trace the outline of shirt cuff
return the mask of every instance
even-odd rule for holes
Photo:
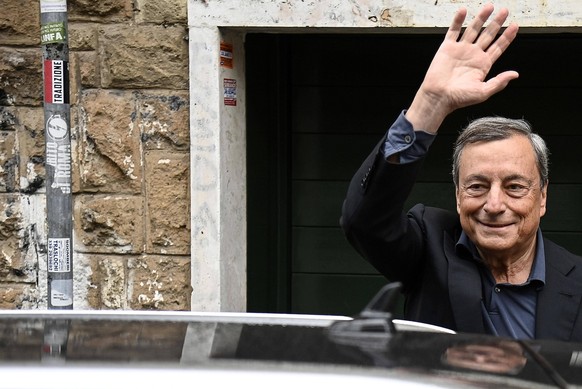
[[[388,131],[382,150],[383,155],[387,159],[395,154],[399,154],[399,164],[410,163],[423,158],[426,154],[436,135],[428,133],[424,131],[415,131],[412,125],[405,117],[405,110],[403,110],[397,119]]]

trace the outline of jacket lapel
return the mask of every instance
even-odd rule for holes
[[[576,270],[575,261],[569,259],[569,253],[559,252],[557,246],[544,239],[546,262],[546,284],[538,296],[536,319],[536,338],[542,339],[547,338],[582,341],[582,327],[574,331],[574,326],[582,298],[582,280],[574,276]]]
[[[480,333],[485,333],[482,317],[481,304],[481,295],[482,291],[481,280],[477,266],[473,261],[464,259],[458,256],[454,249],[456,242],[451,236],[445,233],[444,240],[445,255],[448,261],[449,296],[457,331],[461,332]]]

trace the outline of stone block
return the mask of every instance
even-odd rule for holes
[[[0,195],[0,241],[3,243],[0,251],[0,281],[10,281],[16,276],[22,273],[22,262],[19,247],[19,233],[22,228],[22,216],[20,211],[18,195]]]
[[[99,25],[95,24],[85,23],[76,23],[72,24],[69,24],[69,32],[68,41],[70,50],[75,51],[93,51],[97,50],[97,30]]]
[[[46,156],[45,139],[44,110],[40,107],[17,107],[16,112],[18,122],[16,126],[19,150],[19,182],[20,192],[26,194],[32,194],[45,191],[46,172],[45,171],[45,154]]]
[[[78,61],[80,80],[80,85],[84,88],[95,88],[100,86],[99,78],[98,65],[98,56],[96,52],[79,52],[75,54]]]
[[[189,186],[189,154],[185,153],[158,151],[151,151],[146,154],[145,161],[145,174],[147,211],[146,240],[146,252],[153,253],[187,255],[190,251]]]
[[[141,253],[144,247],[143,204],[141,197],[117,195],[113,196],[91,195],[80,195],[75,199],[74,208],[74,218],[76,237],[74,242],[75,250],[81,252],[104,253]]]
[[[83,0],[76,0],[68,3],[68,17],[70,22],[81,21],[117,22],[129,21],[133,15],[132,6],[132,0],[111,0],[105,1]]]
[[[13,194],[0,195],[0,240],[2,243],[0,251],[0,282],[33,283],[36,281],[37,263],[35,248],[31,247],[35,255],[27,255],[31,245],[34,246],[36,239],[33,229],[29,228],[23,218],[23,212],[21,204],[21,195]]]
[[[137,109],[138,113],[137,124],[140,130],[144,149],[149,150],[163,149],[172,150],[189,150],[189,95],[187,91],[166,92],[144,92],[139,94],[137,101]]]
[[[183,0],[138,0],[135,2],[136,14],[136,21],[139,23],[145,23],[168,24],[180,23],[185,24],[187,23],[187,1]]]
[[[38,48],[20,49],[0,47],[0,106],[16,105],[37,106],[42,105],[43,89],[42,62],[42,51]]]
[[[183,26],[172,26],[168,27],[158,26],[124,26],[116,25],[101,29],[99,33],[100,59],[100,70],[102,87],[123,89],[134,88],[153,89],[157,88],[168,89],[188,89],[188,55],[187,32]]]
[[[126,289],[127,283],[126,268],[127,258],[122,256],[100,255],[90,255],[89,261],[91,269],[91,274],[90,278],[92,287],[89,291],[87,297],[88,303],[91,308],[98,309],[125,309],[127,304],[126,297],[127,294]]]
[[[0,284],[0,309],[32,309],[39,308],[39,304],[38,291],[31,285],[6,283],[8,284]]]
[[[74,52],[70,54],[70,84],[71,104],[77,104],[81,97],[81,91],[84,89],[99,87],[99,74],[97,70],[98,58],[98,53],[91,51],[83,51],[79,52]]]
[[[18,188],[18,151],[16,148],[16,131],[0,131],[0,192],[14,193]]]
[[[18,122],[18,116],[16,112],[16,108],[12,107],[0,106],[0,130],[9,130],[16,131],[16,126]]]
[[[135,100],[131,92],[126,92],[102,90],[90,90],[83,92],[80,103],[83,108],[80,115],[76,116],[76,148],[79,167],[80,190],[89,192],[130,193],[134,194],[141,193],[142,185],[142,169],[140,136],[139,129],[135,128],[135,119],[136,115]]]
[[[19,1],[3,1],[0,16],[0,45],[6,45],[10,46],[19,45],[40,45],[40,15],[39,2],[36,0],[21,0]]]
[[[162,310],[190,310],[190,298],[192,289],[190,285],[190,257],[154,256],[130,259],[128,263],[128,294],[129,308],[137,310],[151,309]]]
[[[13,192],[17,190],[25,194],[31,194],[44,189],[45,171],[44,117],[42,108],[16,107],[0,107],[0,192]]]

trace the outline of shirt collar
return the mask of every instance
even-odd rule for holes
[[[545,252],[543,238],[541,230],[538,227],[536,243],[536,252],[534,258],[534,262],[528,280],[529,281],[535,280],[540,281],[545,284],[545,275],[546,271],[545,260]],[[456,244],[455,249],[458,254],[462,254],[469,255],[473,260],[481,262],[481,260],[476,247],[463,230]]]

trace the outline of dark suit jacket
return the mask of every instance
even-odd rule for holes
[[[461,232],[461,226],[457,213],[418,204],[407,213],[403,213],[403,207],[415,181],[421,162],[400,165],[387,163],[379,150],[380,143],[362,165],[352,180],[344,203],[341,224],[348,239],[358,252],[391,281],[402,281],[406,298],[405,315],[407,319],[443,326],[461,332],[485,333],[481,310],[481,279],[476,261],[461,258],[455,251],[455,245]],[[544,238],[546,265],[546,284],[538,295],[536,319],[536,339],[548,338],[569,341],[582,341],[582,258]]]

